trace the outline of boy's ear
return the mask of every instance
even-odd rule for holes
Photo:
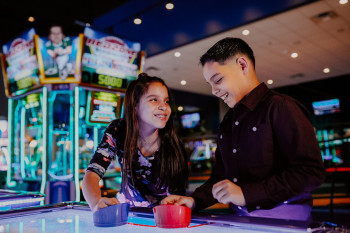
[[[248,69],[249,65],[247,59],[243,57],[240,57],[236,59],[236,63],[239,64],[241,68],[245,75],[248,71]]]

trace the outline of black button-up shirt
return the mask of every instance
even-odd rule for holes
[[[227,113],[220,125],[218,136],[218,146],[216,152],[216,162],[209,180],[195,191],[192,195],[196,202],[196,209],[202,209],[218,202],[212,195],[212,186],[220,180],[227,179],[240,186],[243,192],[248,211],[259,209],[269,209],[281,203],[305,203],[312,205],[311,191],[324,182],[325,172],[314,129],[309,120],[306,108],[293,98],[268,89],[263,82],[252,91],[231,109]]]

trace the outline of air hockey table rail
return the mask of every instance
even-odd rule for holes
[[[237,217],[227,214],[219,215],[204,213],[196,213],[192,214],[191,223],[189,227],[185,228],[169,229],[159,228],[155,226],[154,216],[151,208],[131,207],[129,213],[128,224],[112,228],[108,228],[94,227],[93,222],[92,213],[86,203],[70,202],[49,205],[29,207],[4,211],[0,211],[0,232],[68,232],[97,232],[99,233],[116,231],[121,232],[136,232],[140,233],[157,232],[172,232],[181,233],[185,232],[194,233],[218,232],[223,233],[248,232],[246,233],[271,232],[335,232],[350,233],[350,230],[343,227],[338,227],[334,225],[328,225],[317,223],[310,224],[306,222],[252,217]]]
[[[17,191],[0,189],[0,211],[4,211],[12,209],[21,208],[40,205],[40,204],[44,199],[45,195],[38,192],[35,192]]]

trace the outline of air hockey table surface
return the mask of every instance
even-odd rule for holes
[[[143,233],[154,232],[181,233],[185,232],[190,233],[204,233],[215,232],[226,233],[245,232],[249,233],[266,232],[327,232],[325,231],[317,231],[308,227],[310,225],[304,222],[271,219],[248,217],[235,217],[231,215],[198,214],[192,214],[191,225],[186,228],[177,228],[169,229],[156,227],[153,214],[151,208],[130,208],[128,220],[128,224],[115,227],[95,227],[93,223],[93,215],[86,203],[66,202],[52,205],[30,207],[5,211],[0,211],[0,233],[9,232],[16,232],[20,233],[25,232],[48,232],[52,233],[57,232],[63,233],[64,232],[76,233],[81,232],[96,232],[100,233],[109,232],[132,232]],[[331,231],[334,232],[345,232],[343,231]]]

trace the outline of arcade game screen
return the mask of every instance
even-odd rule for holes
[[[88,108],[87,113],[87,124],[96,123],[100,123],[104,125],[108,124],[113,120],[120,116],[121,108],[121,96],[115,93],[101,92],[89,91],[87,105]]]

